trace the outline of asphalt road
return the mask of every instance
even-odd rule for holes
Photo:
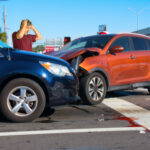
[[[119,101],[122,100],[130,104],[136,105],[145,110],[149,113],[150,109],[150,98],[148,94],[147,90],[141,89],[131,91],[121,91],[109,93],[104,101],[105,103],[95,106],[91,106],[81,105],[80,103],[69,106],[57,107],[54,113],[52,111],[51,114],[47,112],[42,116],[33,122],[31,123],[10,123],[6,121],[2,116],[0,120],[0,150],[14,150],[18,149],[25,150],[29,149],[30,150],[148,150],[150,147],[150,133],[146,126],[143,128],[146,130],[141,130],[142,124],[137,124],[138,118],[129,118],[124,116],[124,113],[138,113],[139,118],[141,116],[141,112],[128,108],[129,109],[118,108],[117,110],[109,107],[109,100],[115,101],[114,98]],[[96,130],[94,132],[90,131],[83,131],[83,129],[87,130],[92,129]],[[51,133],[51,131],[58,131],[58,133]],[[49,134],[44,132],[40,133],[42,131],[50,132]],[[1,133],[6,133],[9,135],[2,135]],[[82,131],[75,131],[78,129],[82,129]],[[147,122],[149,118],[144,118]],[[16,135],[19,131],[21,135]],[[27,135],[27,133],[32,133],[34,134]],[[101,129],[105,129],[105,131],[101,131]],[[14,133],[11,135],[8,133]],[[69,131],[71,133],[66,133]],[[63,133],[61,133],[63,129]]]

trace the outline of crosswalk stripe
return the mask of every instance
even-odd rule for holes
[[[132,103],[122,99],[118,98],[108,98],[103,101],[103,105],[104,104],[109,107],[120,113],[129,118],[135,118],[137,119],[133,121],[140,125],[144,127],[149,130],[150,130],[150,111],[143,108]]]

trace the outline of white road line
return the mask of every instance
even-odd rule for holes
[[[143,131],[147,129],[150,130],[150,111],[147,110],[132,103],[126,101],[122,99],[116,98],[108,98],[103,101],[103,105],[104,104],[118,112],[129,118],[136,118],[138,119],[133,121],[140,125],[143,127],[125,127],[107,128],[96,128],[78,129],[67,129],[49,130],[29,131],[25,131],[9,132],[0,132],[0,137],[7,136],[15,136],[32,135],[38,135],[55,134],[61,134],[78,133],[90,133],[109,132],[114,132],[121,131],[119,132],[128,131],[138,131],[141,133],[142,133],[141,131]]]
[[[7,136],[18,136],[33,135],[40,135],[55,134],[61,134],[76,133],[90,133],[88,132],[92,133],[105,132],[112,132],[121,131],[119,132],[123,131],[121,132],[126,131],[142,131],[146,130],[142,127],[121,127],[119,128],[96,128],[80,129],[70,129],[54,130],[47,130],[31,131],[25,131],[9,132],[0,132],[0,137]]]
[[[122,99],[116,98],[108,98],[103,101],[103,105],[104,104],[118,112],[129,118],[135,118],[137,119],[133,121],[140,125],[143,126],[149,130],[150,130],[150,111],[143,108],[134,104],[129,102]]]

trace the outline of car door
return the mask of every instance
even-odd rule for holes
[[[133,82],[135,82],[134,81],[136,77],[137,65],[131,50],[131,43],[130,38],[126,36],[124,36],[117,38],[111,45],[109,48],[110,49],[114,46],[122,46],[124,49],[124,51],[122,52],[111,54],[108,49],[107,58],[107,60],[109,68],[110,74],[110,85],[113,86],[129,84]]]
[[[148,65],[148,71],[147,80],[149,80],[150,82],[150,39],[148,39],[146,40],[148,47],[148,49],[146,53],[147,53],[147,60],[146,58]]]
[[[141,82],[145,81],[150,80],[150,58],[149,60],[150,56],[150,50],[148,50],[148,44],[144,38],[140,37],[131,37],[133,45],[133,50],[132,54],[134,58],[137,65],[136,78],[137,82]]]

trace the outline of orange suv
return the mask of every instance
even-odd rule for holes
[[[49,53],[51,55],[59,57],[66,60],[71,64],[80,80],[80,85],[79,94],[83,101],[88,104],[96,104],[101,103],[107,93],[105,92],[119,90],[132,89],[140,87],[146,87],[150,92],[150,37],[138,34],[125,33],[123,34],[115,34],[99,35],[84,37],[75,40],[64,46],[60,51]]]

